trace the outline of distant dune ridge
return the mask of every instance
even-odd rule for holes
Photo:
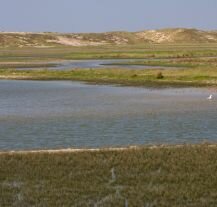
[[[130,44],[149,43],[159,43],[157,44],[166,43],[217,43],[217,31],[206,31],[194,29],[178,28],[174,28],[170,29],[148,30],[137,32],[116,32],[94,33],[53,33],[47,32],[41,33],[19,32],[0,32],[0,47],[40,47],[67,46],[96,46],[113,44],[118,45]]]

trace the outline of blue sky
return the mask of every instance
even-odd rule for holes
[[[132,0],[0,0],[0,31],[30,31],[34,32],[45,31],[70,32],[93,32],[116,31],[139,31],[147,29],[155,29],[173,27],[180,27],[195,28],[211,30],[217,30],[217,0]]]

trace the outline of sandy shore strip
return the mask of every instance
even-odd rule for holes
[[[204,146],[214,148],[212,147],[217,147],[217,143],[215,144],[203,143],[201,144],[176,144],[172,145],[166,144],[158,145],[136,146],[122,147],[118,147],[98,148],[73,148],[59,149],[55,149],[29,150],[16,150],[4,151],[0,151],[0,155],[7,154],[39,154],[45,154],[43,153],[49,154],[68,153],[88,152],[99,152],[104,151],[102,152],[111,151],[124,151],[131,150],[150,149],[161,149],[166,148],[170,149],[173,148],[192,147],[199,147]]]
[[[58,153],[67,153],[84,152],[91,152],[108,151],[122,151],[132,149],[139,149],[143,147],[131,146],[129,147],[123,147],[99,148],[75,148],[57,149],[52,149],[34,150],[20,150],[14,151],[16,150],[4,151],[0,151],[0,155],[3,154],[27,154],[32,153],[30,154],[41,153],[55,154]]]

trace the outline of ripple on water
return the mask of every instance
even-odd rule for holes
[[[217,111],[217,102],[215,98],[217,94],[213,92],[214,98],[211,102],[206,99],[210,92],[208,89],[196,89],[192,88],[178,89],[150,89],[130,87],[121,87],[89,85],[77,82],[63,81],[0,81],[0,150],[74,147],[94,147],[117,146],[163,143],[191,143],[200,142],[206,140],[212,141],[217,139],[216,133]]]

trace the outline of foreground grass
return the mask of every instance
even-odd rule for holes
[[[148,147],[123,150],[105,150],[95,151],[47,153],[46,152],[36,153],[0,153],[0,206],[91,206],[149,206],[166,207],[171,206],[175,207],[192,206],[199,207],[210,206],[208,207],[216,206],[217,202],[217,146],[201,145],[165,147],[160,147],[152,148]]]
[[[4,69],[0,70],[0,79],[11,79],[42,80],[69,80],[84,81],[92,83],[103,84],[117,84],[135,86],[151,86],[155,87],[164,86],[217,86],[217,69],[214,67],[205,67],[201,68],[181,69],[166,69],[162,70],[154,69],[135,70],[125,69],[77,69],[69,71],[65,71],[37,70],[10,70]],[[161,70],[163,78],[158,79],[158,74]]]

